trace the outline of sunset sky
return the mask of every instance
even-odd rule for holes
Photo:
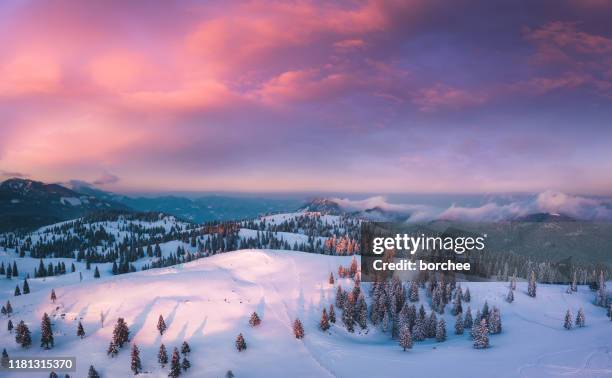
[[[76,179],[91,182],[107,190],[130,191],[196,190],[273,191],[416,192],[493,192],[558,190],[573,193],[612,195],[612,3],[604,0],[548,1],[346,1],[342,2],[194,1],[6,1],[0,5],[0,180],[14,176],[60,182]]]

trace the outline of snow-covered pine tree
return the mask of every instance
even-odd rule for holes
[[[29,284],[28,283],[27,278],[24,279],[23,287],[23,291],[22,291],[24,295],[27,294],[31,293],[30,292]]]
[[[417,280],[412,280],[410,286],[409,300],[412,302],[418,302],[419,300],[419,296],[418,285],[416,281]]]
[[[528,283],[528,290],[527,294],[531,297],[536,297],[536,287],[537,287],[536,283],[535,272],[532,270],[530,274],[529,280]]]
[[[456,315],[455,328],[455,334],[458,335],[462,335],[464,332],[464,324],[461,313],[460,313]]]
[[[11,315],[13,311],[12,306],[10,302],[10,301],[7,300],[7,302],[5,306],[7,315],[9,316]]]
[[[485,300],[481,314],[481,317],[488,320],[489,316],[489,310],[488,301]]]
[[[9,319],[7,325],[7,329],[9,333],[12,333],[12,331],[14,327],[11,319]]]
[[[513,274],[510,285],[510,289],[513,291],[516,290],[516,274],[517,273]]]
[[[325,331],[329,329],[330,327],[329,321],[326,309],[324,308],[323,307],[322,315],[321,317],[319,326],[322,331]]]
[[[573,322],[573,317],[570,309],[567,309],[565,316],[564,323],[564,325],[563,325],[565,329],[569,330],[572,328]]]
[[[333,304],[330,304],[329,316],[329,320],[331,323],[335,323],[336,321],[336,317],[334,308]]]
[[[348,300],[344,302],[344,306],[342,314],[342,320],[344,324],[349,332],[354,332],[354,321],[355,323],[354,306],[349,299]]]
[[[253,312],[249,320],[249,325],[253,327],[260,325],[261,321],[261,320],[256,312]]]
[[[25,323],[23,322],[25,321],[20,321],[17,326],[16,329],[16,334],[15,338],[17,343],[21,345],[24,349],[30,346],[32,341],[31,338],[31,334],[29,329]]]
[[[9,356],[5,348],[3,348],[2,355],[0,362],[0,366],[3,368],[8,368],[9,366]]]
[[[116,346],[120,348],[122,347],[124,343],[129,341],[129,329],[123,318],[118,318],[118,319],[113,332],[113,341]]]
[[[570,287],[572,292],[577,292],[577,273],[574,269],[572,282]]]
[[[412,348],[412,336],[408,324],[405,324],[401,326],[399,334],[399,344],[403,349],[405,351]]]
[[[577,314],[575,323],[577,327],[584,327],[585,325],[585,315],[582,307],[581,307],[578,312]]]
[[[241,332],[237,337],[235,343],[236,347],[239,352],[247,349],[247,345],[243,336]]]
[[[506,297],[506,301],[509,303],[512,303],[514,301],[514,297],[513,290],[510,288]]]
[[[608,306],[608,300],[607,296],[605,279],[603,270],[601,270],[599,276],[597,288],[596,303],[597,306],[606,307]]]
[[[302,339],[304,336],[304,331],[303,326],[299,318],[296,318],[293,324],[293,332],[296,339]]]
[[[112,357],[116,356],[118,353],[118,347],[116,343],[112,340],[111,340],[107,349],[107,355],[111,356]]]
[[[344,306],[344,293],[341,285],[338,285],[337,287],[335,303],[337,308],[342,309]]]
[[[413,328],[413,340],[416,341],[424,341],[427,335],[426,332],[426,320],[419,318],[416,319],[415,324]]]
[[[164,319],[162,315],[160,314],[158,319],[157,328],[161,336],[166,331],[167,327],[167,326]]]
[[[50,319],[47,313],[44,313],[41,324],[41,347],[44,347],[45,349],[49,349],[53,347],[54,343],[53,333],[51,324]]]
[[[451,311],[452,316],[453,315],[456,315],[461,313],[463,312],[462,305],[462,296],[460,295],[456,295],[454,300],[453,307]]]
[[[57,300],[56,294],[53,288],[51,291],[51,293],[50,298],[53,304],[54,302],[55,304],[56,298]],[[24,285],[25,287],[25,284]]]
[[[481,319],[479,324],[474,325],[473,328],[474,341],[473,346],[476,349],[481,349],[488,348],[489,346],[488,329],[487,324],[485,319]]]
[[[389,331],[391,324],[390,316],[388,311],[385,311],[383,317],[382,316],[381,328],[382,332],[386,332]]]
[[[181,349],[181,354],[186,355],[187,355],[191,352],[190,345],[186,342],[188,341],[184,341],[182,344]]]
[[[162,367],[163,369],[168,362],[168,357],[166,348],[164,344],[162,343],[160,346],[158,353],[158,362]]]
[[[470,302],[471,298],[471,293],[470,295],[469,287],[467,287],[465,291],[463,296],[463,300],[466,302]]]
[[[93,365],[90,365],[88,372],[88,378],[100,378],[99,374],[98,373],[94,367]]]
[[[172,378],[176,378],[180,376],[181,372],[180,357],[178,349],[175,346],[172,356],[171,362],[170,371],[168,376]]]
[[[492,310],[489,315],[489,319],[488,323],[489,331],[492,334],[497,334],[501,333],[502,329],[501,316],[500,309],[494,306]]]
[[[14,294],[14,296],[19,296],[21,295],[21,291],[19,287],[20,286],[16,286]]]
[[[186,358],[188,357],[184,356],[182,362],[181,361],[181,366],[183,370],[183,371],[187,371],[191,366],[190,361]]]
[[[363,330],[367,328],[367,313],[368,315],[367,305],[363,294],[360,294],[359,297],[356,307],[357,313],[357,322]]]
[[[438,323],[437,325],[435,337],[437,342],[442,342],[446,340],[446,324],[444,318],[441,318]]]
[[[78,335],[81,339],[85,337],[85,328],[84,330],[83,325],[80,321],[79,324],[77,327],[77,337]]]
[[[436,333],[438,322],[436,314],[434,310],[432,309],[431,313],[428,320],[426,332],[428,338],[434,338],[436,337]]]
[[[134,375],[138,375],[142,370],[142,366],[140,358],[140,353],[136,343],[132,343],[131,356],[131,369],[134,374]]]

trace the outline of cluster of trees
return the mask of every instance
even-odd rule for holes
[[[188,356],[191,351],[190,346],[185,340],[181,346],[180,355],[178,347],[174,347],[171,359],[170,360],[169,377],[177,378],[183,371],[187,371],[191,366]],[[167,350],[164,344],[162,343],[159,349],[157,358],[158,362],[163,369],[169,361]],[[181,353],[183,357],[181,361]],[[131,359],[134,361],[134,358]],[[134,362],[131,363],[134,365]]]
[[[580,308],[577,313],[575,320],[575,326],[580,328],[585,326],[586,319],[585,316],[583,308]],[[568,330],[572,329],[573,327],[572,319],[573,319],[572,313],[570,309],[567,309],[564,319],[564,323],[563,327]]]
[[[13,261],[13,264],[7,263],[7,264],[6,268],[3,261],[0,265],[0,275],[5,275],[7,279],[11,279],[13,277],[18,277],[19,273],[19,271],[17,265],[15,261]]]

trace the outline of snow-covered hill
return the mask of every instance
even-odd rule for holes
[[[77,356],[78,371],[71,376],[84,377],[91,363],[105,377],[121,377],[130,375],[129,347],[124,347],[115,358],[107,357],[106,351],[117,317],[123,317],[129,325],[131,340],[139,345],[145,376],[166,377],[169,368],[162,369],[157,362],[157,352],[161,342],[170,350],[187,340],[191,346],[191,368],[183,375],[195,377],[222,377],[229,369],[238,377],[277,377],[289,375],[296,377],[406,377],[464,377],[485,376],[508,377],[541,377],[564,376],[603,377],[612,375],[612,324],[602,308],[592,305],[593,293],[581,286],[576,294],[566,294],[566,286],[539,285],[536,299],[526,296],[526,283],[519,282],[513,303],[506,303],[507,283],[463,283],[472,293],[471,307],[474,312],[486,301],[502,310],[503,333],[491,336],[491,349],[474,350],[468,333],[457,337],[453,333],[454,318],[446,310],[448,340],[439,344],[431,339],[417,343],[406,353],[385,333],[370,324],[367,332],[347,333],[339,318],[327,333],[318,329],[322,309],[335,301],[336,284],[349,289],[353,284],[347,279],[338,279],[334,286],[328,283],[329,273],[337,270],[338,265],[348,265],[351,257],[330,256],[287,251],[243,250],[214,256],[173,267],[79,281],[78,273],[29,280],[33,293],[16,297],[10,296],[16,280],[0,279],[0,301],[10,300],[14,310],[11,320],[15,323],[24,319],[32,332],[33,346],[26,350],[20,348],[6,329],[7,317],[1,317],[0,340],[11,356]],[[41,316],[46,312],[51,316],[56,346],[50,350],[39,348]],[[567,331],[562,326],[565,312],[569,307],[575,315],[580,306],[584,308],[587,327]],[[302,341],[294,338],[290,325],[297,316],[303,321],[306,335]],[[234,341],[239,332],[244,334],[248,347],[247,351],[237,352]],[[252,329],[248,324],[249,315],[256,310],[262,319],[261,325]],[[168,330],[161,337],[155,328],[160,314],[166,319]],[[81,339],[76,336],[78,320],[83,323],[87,337]],[[57,292],[57,301],[53,304],[49,298],[52,287]],[[420,301],[429,309],[425,294]],[[366,294],[368,285],[362,284]]]

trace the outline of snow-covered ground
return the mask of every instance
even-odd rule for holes
[[[335,287],[327,283],[330,270],[335,272],[339,264],[348,265],[351,258],[282,251],[243,250],[205,258],[183,265],[115,276],[105,275],[99,279],[78,280],[78,273],[29,281],[33,293],[16,297],[12,296],[16,280],[0,279],[0,302],[10,300],[14,308],[13,323],[24,320],[32,332],[33,346],[23,351],[6,329],[7,319],[4,315],[0,323],[0,341],[11,356],[77,356],[77,377],[84,377],[91,363],[105,378],[130,376],[129,347],[124,347],[116,358],[107,357],[106,351],[117,317],[124,317],[129,326],[131,339],[140,347],[145,375],[165,378],[169,371],[157,365],[157,353],[160,343],[164,343],[170,352],[185,340],[191,344],[190,360],[193,367],[183,375],[195,377],[223,377],[227,370],[232,370],[236,377],[407,377],[556,377],[561,376],[612,377],[612,322],[607,318],[604,310],[592,305],[593,293],[581,286],[577,294],[565,294],[565,286],[539,285],[536,299],[526,296],[526,283],[519,282],[514,303],[505,303],[506,283],[463,283],[463,288],[470,287],[473,314],[485,301],[502,309],[503,334],[490,336],[491,349],[475,350],[467,333],[461,336],[453,335],[454,318],[446,312],[448,340],[439,344],[432,340],[415,343],[413,348],[405,353],[388,335],[370,326],[369,332],[346,333],[337,310],[337,323],[326,333],[318,329],[321,310],[335,300]],[[55,348],[47,351],[39,347],[41,318],[44,311],[50,314],[55,335]],[[563,316],[569,307],[575,315],[580,306],[584,308],[587,327],[568,331],[563,328]],[[306,335],[302,341],[294,338],[290,325],[297,316],[303,321]],[[236,335],[243,332],[249,349],[239,353],[234,346]],[[160,314],[166,319],[168,330],[161,337],[155,328]],[[260,327],[249,328],[248,318],[256,310],[262,319]],[[88,336],[81,340],[75,334],[80,319]],[[58,298],[54,305],[49,299],[51,288],[55,288]],[[347,279],[336,281],[346,288],[353,286]],[[421,291],[422,303],[426,303],[425,294]],[[37,376],[48,377],[48,372]]]

